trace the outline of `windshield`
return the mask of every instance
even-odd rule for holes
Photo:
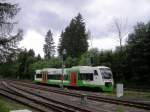
[[[100,71],[103,79],[112,79],[112,73],[110,69],[108,68],[100,68]]]

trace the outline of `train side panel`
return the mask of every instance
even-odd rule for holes
[[[43,72],[41,78],[36,76],[35,77],[35,82],[39,82],[44,83],[55,85],[61,85],[62,83],[62,78],[63,78],[63,83],[63,85],[68,86],[79,87],[83,87],[98,88],[102,89],[104,91],[112,91],[113,89],[113,79],[105,79],[103,78],[101,73],[99,69],[99,67],[80,66],[76,66],[78,67],[75,67],[64,69],[64,77],[63,77],[62,76],[62,69],[53,69],[45,70],[48,72]],[[39,72],[40,71],[36,71],[37,75]]]

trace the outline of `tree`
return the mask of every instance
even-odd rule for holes
[[[11,33],[15,24],[17,23],[12,21],[17,14],[20,9],[17,4],[13,4],[9,3],[0,2],[0,58],[1,58],[0,62],[5,62],[7,61],[7,57],[11,55],[11,57],[16,54],[16,53],[19,49],[17,45],[18,43],[22,38],[23,32],[22,30],[18,30],[18,33],[17,34],[12,36]]]
[[[73,58],[77,58],[81,56],[83,53],[87,51],[88,47],[87,36],[88,38],[86,31],[85,24],[84,22],[81,14],[79,14],[74,18],[72,19],[69,25],[69,26],[66,27],[64,32],[61,33],[61,37],[59,43],[58,50],[60,55],[62,55],[63,48],[64,49],[66,49],[67,54],[68,58],[69,56]]]
[[[45,58],[49,59],[53,57],[54,57],[55,52],[55,48],[53,39],[51,31],[49,30],[46,35],[45,40],[46,45],[45,43],[43,49],[44,50]]]
[[[64,39],[65,41],[64,36],[64,32],[62,30],[60,37],[62,38],[59,38],[59,44],[57,49],[60,56],[61,54],[62,56],[62,52],[64,48],[65,49],[64,45],[65,45]]]
[[[128,59],[128,64],[131,69],[131,76],[129,76],[133,79],[131,80],[135,80],[139,83],[145,83],[149,84],[150,82],[150,76],[149,78],[150,74],[149,71],[150,67],[149,64],[150,60],[149,62],[150,52],[150,22],[146,24],[142,23],[138,23],[136,26],[135,25],[134,32],[129,35],[129,38],[127,43],[128,43],[127,47]]]
[[[30,49],[28,52],[25,48],[25,50],[21,52],[20,53],[18,56],[18,64],[19,62],[18,74],[19,78],[24,79],[24,78],[28,78],[28,79],[32,77],[32,75],[34,74],[30,73],[30,67],[29,69],[30,64],[31,64],[36,61],[35,54],[33,49]]]
[[[126,46],[122,46],[122,50],[120,53],[120,47],[117,47],[115,51],[111,53],[113,54],[110,55],[112,55],[111,57],[108,55],[109,56],[107,60],[108,60],[111,65],[112,66],[110,66],[112,70],[114,75],[113,75],[116,82],[119,82],[124,83],[128,81],[129,81],[129,77],[127,76],[130,76],[130,72],[129,74],[130,68],[126,65],[128,65],[127,62],[128,64],[127,55]]]
[[[43,60],[37,61],[30,65],[30,67],[29,67],[31,72],[34,74],[36,72],[34,71],[38,69],[49,68],[60,68],[61,66],[61,61],[58,57],[54,57],[48,60]]]
[[[117,47],[114,55],[117,57],[117,58],[114,57],[115,60],[116,60],[116,64],[115,64],[116,66],[114,67],[113,65],[114,68],[115,68],[115,73],[118,80],[117,81],[120,81],[123,82],[124,81],[124,75],[122,71],[124,68],[125,65],[124,65],[124,62],[123,62],[125,57],[124,55],[125,53],[124,51],[126,47],[123,46],[122,42],[123,42],[123,40],[126,34],[128,34],[126,33],[125,29],[126,31],[127,19],[118,19],[118,18],[116,18],[114,19],[114,24],[118,34],[118,40],[119,40],[119,47]],[[115,67],[117,67],[117,69]]]
[[[11,62],[2,63],[0,66],[0,77],[7,77],[12,78],[16,78],[18,72],[19,64],[15,61]]]
[[[37,56],[37,61],[41,60],[42,59],[39,53]]]
[[[123,48],[122,42],[124,37],[126,33],[125,32],[127,21],[126,19],[124,22],[126,23],[123,23],[123,21],[123,20],[116,18],[114,20],[114,25],[117,31],[118,35],[119,43],[121,52],[122,50],[122,46]]]

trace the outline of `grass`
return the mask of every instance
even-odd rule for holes
[[[4,97],[0,95],[0,112],[10,112],[8,111],[2,111],[1,108],[1,101],[3,106],[4,105],[3,107],[8,109],[11,110],[15,110],[28,109],[32,111],[33,112],[38,112],[34,110],[29,107],[14,101]]]
[[[142,98],[140,99],[150,100],[150,92],[145,92],[131,91],[124,91],[124,93],[123,97],[136,98]],[[108,93],[104,93],[104,95],[109,96],[114,96],[115,97],[116,96],[116,92],[115,91]]]
[[[145,99],[150,100],[150,92],[144,92],[130,91],[125,91],[124,94],[124,96],[131,97],[141,98]]]
[[[0,112],[9,112],[10,110],[6,103],[4,101],[0,100]]]
[[[116,112],[124,112],[124,109],[119,105],[116,110]]]

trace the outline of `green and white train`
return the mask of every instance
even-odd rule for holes
[[[103,91],[112,91],[114,83],[112,73],[110,68],[105,66],[99,66],[95,67],[87,66],[75,66],[71,68],[64,68],[62,73],[62,69],[51,68],[47,68],[40,70],[36,70],[36,73],[34,78],[34,82],[39,83],[45,83],[54,85],[58,85],[63,84],[64,86],[81,87],[98,88],[99,88]],[[63,72],[63,76],[62,74]]]

